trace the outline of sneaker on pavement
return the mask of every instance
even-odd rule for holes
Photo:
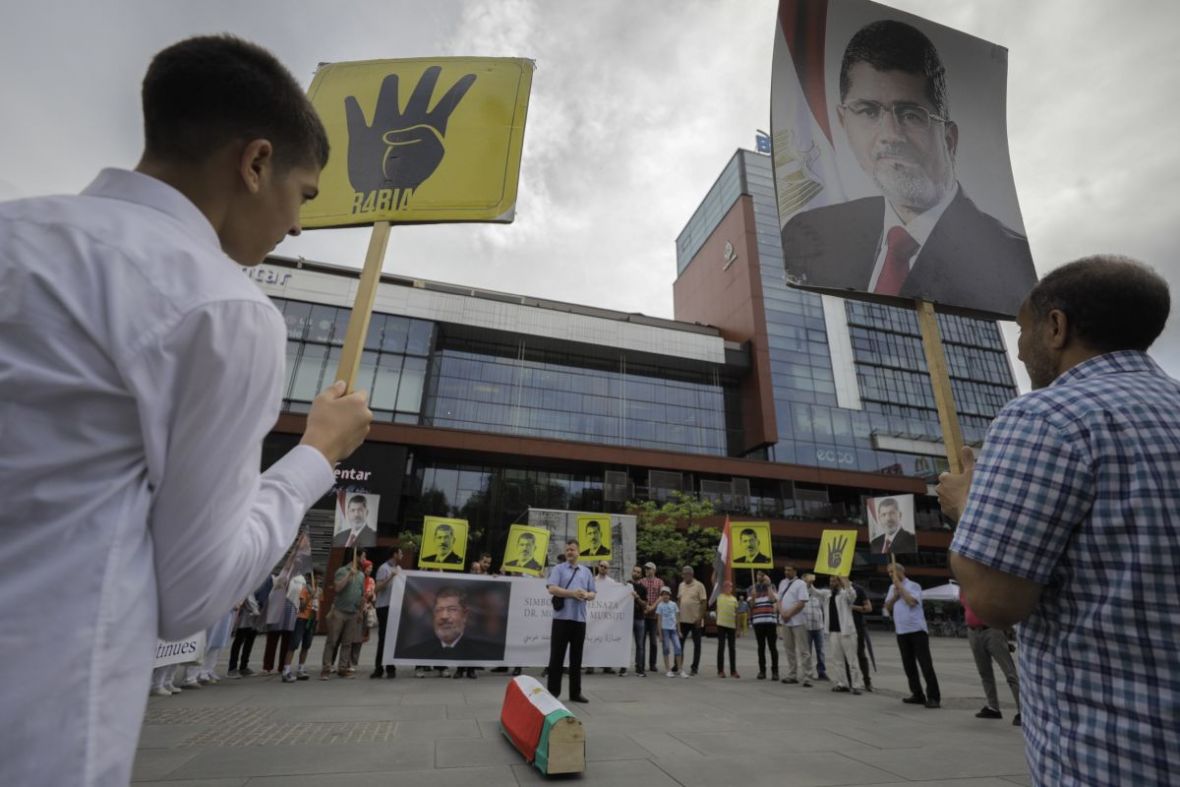
[[[1012,726],[1022,726],[1022,722],[1021,713],[1017,712],[1014,717],[1012,722]]]
[[[902,702],[908,704],[923,705],[926,703],[926,699],[924,696],[913,695],[902,698]]]
[[[163,688],[167,689],[169,691],[173,694],[177,694],[181,693],[181,688],[177,686],[170,682],[164,684]]]
[[[296,679],[300,681],[305,681],[310,679],[310,675],[305,671],[301,671],[296,674]]]
[[[691,677],[689,673],[682,671],[681,671],[679,675],[682,678],[687,679]]]
[[[452,672],[450,668],[443,668],[439,673],[438,677],[443,678],[448,678],[452,677]]]
[[[381,679],[384,675],[384,671],[382,667],[378,667],[369,675],[370,679]]]
[[[283,683],[294,683],[297,679],[295,675],[289,672],[282,673],[281,679]]]
[[[647,673],[644,671],[640,670],[635,673],[636,676],[639,677],[643,678],[647,677]]]
[[[251,675],[255,674],[254,671],[247,667],[241,667],[239,671],[240,676],[245,677],[251,676]]]
[[[802,688],[803,687],[807,688],[808,687],[812,687],[812,684],[810,680],[805,680],[800,684]]]
[[[674,678],[678,674],[673,671],[669,671],[664,675],[669,678]]]
[[[851,694],[856,695],[858,696],[863,694],[863,690],[854,688],[851,690]]]
[[[849,693],[850,689],[847,687],[842,685],[835,685],[830,689],[834,693]]]
[[[425,670],[421,668],[415,668],[415,678],[425,678]]]
[[[940,701],[930,699],[925,703],[925,707],[929,709],[936,709],[940,708]]]
[[[784,684],[797,684],[800,682],[794,678],[785,678],[780,681]]]
[[[736,679],[740,679],[740,674],[735,671],[731,671],[730,676],[731,678]]]
[[[723,679],[727,676],[726,675],[723,671],[719,671],[718,673],[718,677]]]
[[[522,668],[520,667],[515,667],[512,671],[512,676],[520,676],[522,673]]]
[[[235,669],[227,670],[226,677],[230,679],[238,679],[240,676],[238,670]]]
[[[975,718],[988,719],[1002,719],[1002,713],[997,709],[985,705],[980,711],[975,714]]]
[[[331,674],[331,670],[325,669],[320,672],[320,681],[327,681]]]
[[[149,693],[150,696],[161,697],[169,697],[173,693],[163,686],[158,686],[156,687],[152,687]]]

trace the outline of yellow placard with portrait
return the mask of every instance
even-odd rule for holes
[[[731,530],[733,542],[732,555],[732,566],[736,568],[757,569],[773,569],[773,556],[769,522],[731,522]]]
[[[539,577],[543,571],[550,539],[550,531],[544,528],[515,524],[510,526],[504,553],[504,560],[501,566],[501,572],[507,574],[525,574]]]
[[[585,514],[577,516],[577,535],[579,547],[579,562],[588,562],[603,559],[610,560],[612,556],[612,536],[610,516],[606,514]]]
[[[300,220],[305,228],[369,225],[381,220],[396,223],[458,222],[511,222],[514,214],[526,116],[534,63],[524,58],[429,58],[331,63],[319,67],[309,88],[309,97],[326,128],[332,150],[320,179],[318,196],[303,207]]]
[[[819,550],[815,563],[814,573],[821,574],[835,575],[847,577],[851,572],[858,533],[856,530],[823,530]]]
[[[460,572],[464,570],[468,538],[468,524],[467,520],[426,516],[424,520],[422,542],[419,549],[418,567],[424,569],[439,569]]]

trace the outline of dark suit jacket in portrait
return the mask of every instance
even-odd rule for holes
[[[963,309],[1013,316],[1037,280],[1026,237],[1009,229],[994,218],[981,212],[960,188],[917,255],[898,296],[909,299],[920,298]],[[796,214],[783,229],[782,236],[786,269],[801,285],[826,289],[867,291],[877,259],[885,213],[885,197],[868,197]]]
[[[904,529],[899,529],[892,542],[890,554],[907,554],[917,552],[916,537]],[[870,546],[871,554],[880,554],[885,542],[885,536],[882,534],[872,540]]]
[[[505,568],[519,568],[539,571],[541,568],[541,564],[533,558],[528,561],[523,563],[518,560],[505,563]]]
[[[356,540],[351,546],[366,547],[370,547],[376,545],[376,531],[372,528],[366,526],[358,532]],[[347,542],[351,533],[351,529],[347,529],[333,535],[332,547],[342,547],[349,546]]]
[[[601,545],[596,549],[587,549],[579,552],[579,556],[605,556],[611,554],[611,550],[605,545]]]
[[[444,558],[440,558],[437,554],[423,557],[421,562],[448,564],[462,564],[463,558],[455,552],[452,552]]]
[[[475,638],[465,633],[454,648],[444,648],[436,636],[432,636],[428,639],[408,646],[397,651],[396,658],[447,659],[459,661],[468,660],[501,660],[504,656],[505,645]]]
[[[732,561],[734,565],[765,565],[771,563],[771,558],[763,554],[759,553],[752,558],[745,555],[735,556]]]

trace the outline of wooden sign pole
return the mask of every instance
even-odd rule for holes
[[[944,442],[951,473],[962,473],[961,450],[964,445],[952,391],[948,368],[933,303],[924,300],[917,302],[917,316]]]
[[[379,221],[374,224],[346,334],[335,379],[345,381],[348,393],[353,391],[357,376],[381,274],[390,231],[390,221]]]

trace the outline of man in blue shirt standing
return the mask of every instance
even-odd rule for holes
[[[570,674],[569,697],[571,701],[584,703],[589,701],[581,694],[582,654],[586,630],[586,602],[595,599],[596,589],[592,573],[587,567],[578,565],[579,545],[577,540],[568,540],[564,549],[565,562],[557,565],[551,570],[547,581],[548,591],[553,598],[554,608],[551,636],[551,650],[548,671],[548,691],[555,697],[560,696],[563,665],[567,649],[569,653],[569,670]]]
[[[1147,266],[1122,257],[1100,256],[1076,261],[1050,272],[1032,291],[1019,311],[1019,353],[1035,390],[1008,403],[993,422],[977,465],[969,451],[964,451],[964,474],[941,476],[938,493],[944,513],[958,521],[949,562],[974,613],[991,627],[1019,624],[1021,709],[1031,776],[1037,786],[1180,784],[1180,647],[1176,646],[1180,615],[1174,594],[1180,527],[1180,386],[1145,353],[1162,331],[1171,308],[1167,283]]]
[[[934,670],[929,644],[927,624],[922,603],[922,590],[919,584],[906,578],[904,567],[894,562],[889,568],[893,582],[887,594],[884,605],[886,610],[893,618],[900,652],[911,694],[902,701],[909,704],[923,704],[928,708],[940,708],[940,688]],[[919,668],[926,683],[925,692],[919,677]]]

